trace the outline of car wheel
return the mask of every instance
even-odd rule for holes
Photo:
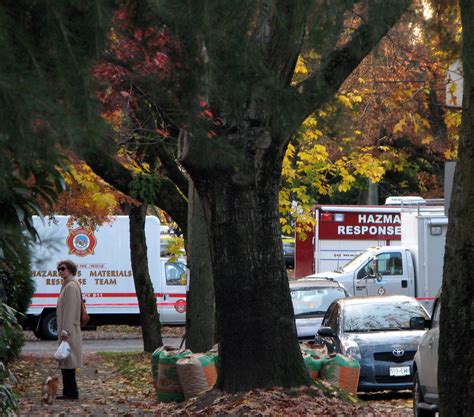
[[[420,386],[418,371],[415,371],[414,379],[413,396],[413,405],[414,417],[434,417],[436,414],[436,412],[429,410],[421,409],[417,406],[424,401],[423,395],[421,391],[421,384]]]
[[[42,340],[58,340],[57,326],[56,311],[51,311],[44,316],[41,320],[40,327],[40,332]]]

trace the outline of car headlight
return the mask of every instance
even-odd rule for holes
[[[361,359],[361,355],[360,350],[358,345],[355,341],[347,339],[343,339],[342,342],[343,353],[348,356],[352,357],[354,359],[359,360]]]

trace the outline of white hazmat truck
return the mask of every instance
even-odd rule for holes
[[[81,286],[83,296],[91,319],[90,326],[106,324],[139,324],[139,309],[135,289],[131,264],[129,228],[129,218],[125,216],[117,216],[111,219],[110,224],[105,224],[92,231],[71,222],[69,216],[56,216],[51,220],[34,217],[34,225],[41,240],[32,246],[32,276],[36,287],[24,326],[34,331],[37,336],[43,339],[57,339],[56,324],[56,306],[61,286],[61,281],[56,268],[58,260],[70,259],[78,265],[78,272],[76,276]],[[155,292],[156,302],[162,324],[185,324],[187,273],[186,265],[182,261],[172,262],[160,256],[160,223],[157,217],[147,215],[145,229],[147,248],[149,273]]]
[[[381,295],[393,295],[397,294],[413,296],[428,303],[435,297],[442,284],[442,278],[445,242],[448,220],[442,207],[432,207],[428,209],[419,208],[403,209],[400,214],[401,218],[401,242],[399,246],[385,246],[371,247],[357,255],[345,265],[331,272],[326,272],[310,275],[310,277],[325,277],[334,279],[341,283],[354,296]]]

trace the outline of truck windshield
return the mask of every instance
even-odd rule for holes
[[[360,266],[365,263],[372,257],[373,257],[372,253],[368,251],[361,253],[357,255],[351,260],[341,268],[335,271],[340,273],[351,272],[355,271]]]
[[[308,287],[291,289],[291,295],[295,316],[295,317],[299,317],[312,315],[317,316],[323,316],[331,303],[337,299],[346,297],[346,294],[343,288],[337,287],[320,288]]]
[[[344,332],[366,332],[387,331],[410,330],[410,318],[415,317],[420,317],[429,318],[423,307],[416,301],[403,300],[401,301],[392,301],[388,300],[383,302],[371,302],[346,305],[343,314]]]

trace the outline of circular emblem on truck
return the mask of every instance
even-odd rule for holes
[[[402,357],[404,355],[405,351],[400,347],[397,347],[393,349],[392,354],[396,357]]]
[[[66,240],[69,250],[69,254],[74,254],[81,257],[86,256],[90,254],[94,254],[94,249],[96,245],[97,241],[95,237],[93,232],[89,230],[81,227],[75,229],[71,229],[68,236]]]
[[[384,287],[380,287],[378,290],[378,294],[380,295],[384,295],[386,291]]]
[[[175,310],[179,313],[185,313],[186,311],[186,301],[182,299],[181,299],[177,301],[176,302],[174,305]]]

